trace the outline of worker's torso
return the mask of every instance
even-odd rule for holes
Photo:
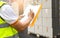
[[[12,36],[17,34],[17,31],[7,23],[0,17],[0,38],[3,38]],[[0,9],[5,3],[4,2],[0,2]]]

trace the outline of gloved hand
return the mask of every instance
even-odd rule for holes
[[[18,18],[18,16],[13,12],[15,12],[10,5],[5,5],[1,8],[0,15],[7,23],[11,24],[15,22]]]

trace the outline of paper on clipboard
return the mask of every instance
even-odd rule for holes
[[[29,5],[25,8],[27,9],[24,9],[24,15],[23,13],[24,17],[24,18],[21,19],[21,22],[24,22],[28,17],[28,13],[30,13],[30,8],[34,13],[36,16],[37,9],[40,7],[38,6]]]
[[[32,5],[28,5],[26,9],[24,10],[24,14],[22,15],[25,15],[25,18],[23,18],[25,21],[28,16],[29,11],[30,13],[30,8],[34,13],[36,17],[36,15],[38,10],[40,6],[41,5],[34,5],[36,6]],[[30,24],[31,24],[33,20],[32,20]],[[22,21],[23,21],[23,20],[22,19]]]
[[[36,22],[39,15],[42,8],[42,4],[39,5],[38,4],[35,8],[37,9],[35,11],[33,7],[33,9],[35,13],[35,15],[31,23],[30,22],[30,27],[33,27]]]
[[[30,8],[34,13],[35,15],[33,19],[30,23],[30,26],[34,26],[35,23],[39,14],[42,7],[42,5],[28,5],[26,9],[24,10],[24,14],[22,14],[26,16],[21,20],[22,22],[26,20],[28,17],[29,12],[30,14]]]

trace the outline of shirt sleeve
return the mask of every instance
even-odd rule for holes
[[[7,23],[11,24],[15,22],[18,18],[18,17],[14,12],[14,11],[10,5],[5,5],[0,9],[1,13],[0,11],[0,15]]]

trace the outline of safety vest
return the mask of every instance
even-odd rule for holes
[[[12,27],[10,26],[12,25],[10,25],[4,21],[2,17],[0,15],[0,38],[4,38],[11,37],[17,34],[17,31]],[[7,3],[0,1],[0,9],[1,11],[1,7]]]

